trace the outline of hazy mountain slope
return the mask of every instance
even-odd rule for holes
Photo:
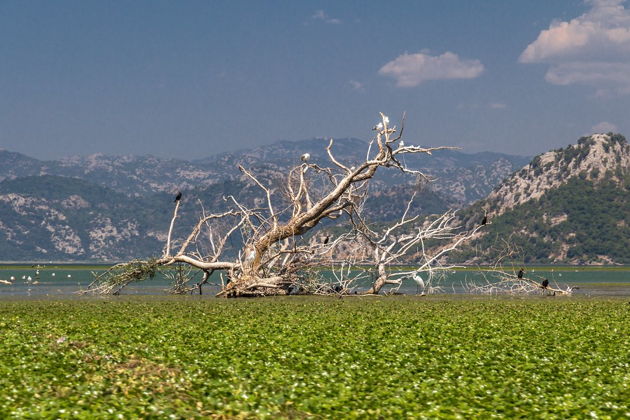
[[[23,154],[0,149],[0,180],[7,178],[13,178],[17,177],[39,175],[44,162],[30,157]]]
[[[39,175],[53,175],[78,178],[130,195],[143,195],[158,192],[171,192],[209,186],[218,182],[237,179],[241,176],[237,166],[242,165],[256,173],[261,169],[281,175],[290,167],[299,163],[300,154],[311,153],[312,161],[329,164],[325,148],[329,141],[324,139],[310,139],[298,141],[282,141],[248,150],[221,154],[202,159],[190,161],[171,159],[162,159],[151,156],[108,156],[100,154],[70,157],[55,161],[42,161],[17,153],[0,150],[0,180]],[[491,153],[464,154],[458,151],[440,151],[431,156],[408,156],[406,162],[415,168],[421,169],[436,179],[431,188],[446,200],[464,204],[483,197],[502,179],[527,162],[528,158]],[[339,159],[350,164],[365,158],[368,144],[360,139],[349,138],[336,140],[332,150]],[[379,190],[398,185],[407,185],[415,181],[397,171],[380,171],[373,188]]]
[[[486,210],[491,222],[476,241],[460,257],[490,261],[506,249],[504,240],[509,242],[518,253],[515,258],[528,262],[597,263],[630,263],[630,146],[622,135],[599,134],[582,138],[576,144],[537,156],[529,164],[499,185],[486,199],[482,200],[463,212],[462,217],[470,226],[480,221]],[[477,250],[486,250],[485,255],[478,255]]]
[[[77,178],[44,175],[40,176],[18,178],[0,182],[0,261],[115,261],[133,258],[143,258],[160,255],[164,246],[174,206],[172,194],[159,193],[138,197],[131,197]],[[221,212],[228,209],[228,203],[224,198],[232,195],[240,202],[253,207],[261,203],[258,188],[241,180],[219,182],[208,187],[185,191],[173,236],[173,246],[177,247],[188,234],[202,211]]]
[[[163,245],[159,240],[164,235],[154,226],[167,224],[170,210],[168,205],[159,205],[155,198],[132,199],[109,189],[91,184],[79,179],[50,176],[39,176],[6,180],[0,183],[0,259],[5,260],[110,260],[125,259],[131,256],[146,256],[147,251],[153,254],[159,251]]]
[[[435,180],[430,187],[434,192],[439,193],[443,200],[453,203],[466,204],[486,196],[499,182],[529,161],[529,157],[516,156],[490,152],[469,154],[454,150],[435,151],[432,156],[424,155],[409,155],[404,157],[405,163],[414,168],[420,169]],[[311,161],[323,165],[330,165],[326,150],[329,140],[320,138],[301,141],[282,141],[250,150],[223,154],[195,161],[211,167],[225,168],[223,172],[237,177],[237,165],[250,168],[255,172],[260,166],[280,172],[286,172],[286,168],[299,163],[300,154],[307,153],[311,154]],[[354,138],[335,139],[332,149],[335,156],[342,162],[350,165],[365,159],[368,148],[367,142]],[[380,170],[373,183],[373,189],[380,191],[396,186],[405,185],[414,185],[416,180],[396,170]]]

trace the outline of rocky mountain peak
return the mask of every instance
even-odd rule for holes
[[[539,198],[549,191],[567,183],[571,179],[577,177],[598,183],[605,180],[617,183],[621,183],[630,172],[630,146],[624,137],[619,134],[594,134],[590,136],[580,138],[577,143],[563,148],[550,151],[534,157],[531,162],[508,178],[488,195],[484,206],[488,213],[497,216],[514,207]]]

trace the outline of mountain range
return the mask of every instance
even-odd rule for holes
[[[164,159],[151,156],[110,156],[99,154],[69,157],[57,160],[41,161],[22,154],[0,149],[0,180],[29,176],[52,175],[77,178],[130,195],[139,196],[159,192],[170,192],[205,187],[227,180],[240,179],[242,175],[238,169],[239,164],[253,171],[274,171],[286,174],[286,169],[298,163],[302,153],[309,153],[314,163],[329,162],[325,148],[328,144],[328,140],[320,138],[297,141],[282,141],[248,150],[220,154],[197,160]],[[449,150],[434,153],[434,157],[424,156],[406,156],[408,165],[423,169],[430,176],[440,180],[433,185],[436,191],[460,203],[469,203],[485,196],[494,186],[515,169],[525,164],[530,158],[489,152],[470,154]],[[350,164],[364,159],[369,145],[364,141],[354,138],[336,139],[332,150],[342,161]],[[404,174],[388,171],[376,183],[390,185],[410,183],[414,181]]]
[[[204,207],[218,212],[226,208],[223,196],[232,195],[245,202],[256,203],[261,193],[238,169],[239,164],[249,169],[269,185],[277,185],[290,167],[298,163],[301,154],[310,153],[312,163],[326,163],[328,139],[311,139],[299,141],[282,141],[266,146],[189,161],[145,156],[116,156],[94,155],[45,161],[0,149],[0,238],[0,261],[114,261],[161,254],[173,207],[174,191],[184,190],[184,198],[174,237],[182,236]],[[470,227],[485,213],[492,220],[473,242],[457,255],[457,261],[490,262],[501,254],[498,244],[509,240],[513,250],[519,250],[523,262],[628,263],[628,223],[630,219],[628,189],[630,150],[624,137],[610,133],[584,137],[576,144],[531,158],[489,152],[469,154],[454,150],[437,151],[431,156],[408,156],[405,163],[424,172],[435,180],[428,187],[420,185],[416,179],[393,169],[381,170],[371,186],[371,196],[366,205],[370,219],[383,222],[398,217],[412,193],[420,189],[411,211],[423,214],[438,213],[448,208],[460,208],[461,221]],[[350,165],[364,159],[368,144],[361,139],[336,139],[332,150],[340,160]]]
[[[194,160],[163,159],[152,156],[109,156],[98,154],[45,161],[0,149],[0,234],[6,239],[0,242],[0,260],[9,261],[53,260],[58,261],[113,261],[159,254],[164,244],[172,209],[172,197],[177,190],[185,191],[184,198],[175,234],[183,234],[203,208],[218,212],[226,208],[225,196],[232,195],[244,202],[255,203],[261,193],[238,169],[239,164],[249,169],[269,185],[277,185],[285,176],[289,168],[299,162],[301,154],[310,153],[312,162],[323,163],[329,161],[325,149],[329,142],[323,138],[299,141],[282,141],[266,146]],[[462,206],[486,195],[501,179],[526,162],[527,158],[494,153],[467,154],[457,151],[446,150],[434,153],[433,157],[409,157],[407,163],[423,170],[436,181],[420,193],[414,205],[413,211],[425,213],[439,212],[453,206]],[[415,179],[390,169],[373,181],[371,198],[368,204],[369,216],[382,221],[397,216],[413,192]],[[369,144],[359,139],[349,138],[334,141],[333,151],[340,160],[349,164],[363,159]]]

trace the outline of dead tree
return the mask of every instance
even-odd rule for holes
[[[475,256],[470,260],[475,261],[491,261],[491,263],[483,266],[477,265],[473,278],[468,278],[461,284],[467,292],[472,294],[505,295],[572,295],[574,288],[568,285],[560,284],[552,278],[551,282],[542,276],[533,275],[526,270],[523,255],[523,249],[519,247],[514,239],[517,234],[512,234],[505,238],[500,238],[488,248],[483,249],[475,248]],[[489,258],[491,254],[494,259]]]
[[[352,240],[368,251],[357,264],[371,271],[373,280],[371,286],[360,294],[379,294],[385,286],[391,286],[390,293],[397,293],[405,280],[410,281],[422,282],[424,291],[435,290],[434,281],[444,273],[457,267],[448,263],[447,255],[459,247],[462,243],[471,239],[482,226],[478,226],[466,232],[459,223],[455,211],[448,211],[440,215],[421,219],[419,215],[412,216],[408,213],[416,196],[415,192],[407,204],[402,217],[392,224],[375,232],[361,217],[362,213],[361,209],[350,215],[355,236]],[[393,270],[393,267],[408,267],[409,268]]]
[[[573,288],[569,286],[563,286],[554,281],[553,283],[545,286],[541,283],[545,280],[542,276],[531,277],[527,276],[520,277],[516,274],[514,269],[510,270],[502,267],[494,267],[487,269],[480,269],[483,279],[482,281],[468,282],[465,286],[469,293],[477,294],[502,295],[549,295],[553,296],[560,295],[571,295],[573,292]]]
[[[137,261],[122,265],[98,278],[88,288],[87,292],[106,293],[118,291],[130,282],[138,280],[156,267],[167,267],[181,262],[203,271],[203,277],[197,284],[199,292],[214,271],[221,271],[227,281],[217,296],[230,297],[287,294],[299,278],[301,271],[316,264],[335,265],[334,258],[322,261],[320,251],[302,240],[303,236],[326,219],[337,219],[343,216],[360,219],[358,208],[367,196],[369,183],[380,168],[393,168],[406,173],[426,178],[422,172],[408,167],[399,158],[406,154],[426,154],[453,147],[426,147],[404,144],[402,140],[404,121],[400,129],[390,125],[389,118],[381,113],[379,122],[373,129],[376,135],[369,144],[365,160],[352,166],[345,164],[334,155],[332,138],[326,148],[329,164],[325,167],[309,161],[309,154],[302,155],[302,162],[289,171],[285,186],[287,200],[277,200],[277,193],[246,168],[240,167],[244,177],[259,187],[264,196],[264,206],[252,207],[240,202],[233,196],[225,197],[233,209],[222,213],[204,214],[176,250],[172,251],[172,235],[180,204],[177,200],[163,256],[149,262]],[[408,237],[399,237],[392,242],[392,234],[397,228],[418,220],[414,218],[406,219],[406,211],[403,220],[379,239],[366,231],[361,234],[369,240],[379,273],[413,247],[428,238],[445,237],[455,238],[457,234],[449,224],[452,220],[452,213],[447,213]],[[243,246],[237,258],[226,259],[223,253],[229,237],[240,235]],[[379,274],[379,279],[369,293],[378,293],[383,285],[400,278],[402,274]],[[445,249],[423,263],[424,269],[431,269],[433,262],[449,250]],[[200,235],[211,241],[208,252],[201,252],[199,246]],[[342,268],[351,265],[348,261],[342,261]],[[319,189],[313,187],[316,183],[323,184]],[[119,277],[121,271],[126,275]]]

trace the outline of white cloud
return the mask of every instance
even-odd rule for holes
[[[315,20],[320,20],[326,23],[331,24],[341,24],[342,22],[340,19],[336,18],[332,18],[325,13],[324,10],[318,10],[310,17]]]
[[[551,65],[545,77],[549,83],[561,85],[580,84],[596,87],[599,92],[608,91],[625,94],[630,92],[630,76],[627,71],[630,67],[630,11],[625,9],[623,4],[625,0],[586,0],[591,7],[585,14],[568,21],[553,21],[549,28],[540,32],[536,40],[527,46],[520,56],[519,61],[523,63],[546,63]]]
[[[597,87],[602,94],[609,90],[616,91],[617,93],[626,94],[630,93],[630,62],[626,63],[594,62],[570,62],[556,64],[549,69],[545,76],[545,80],[553,84],[562,85],[579,84],[593,86]]]
[[[349,82],[348,82],[350,86],[353,90],[362,91],[366,90],[364,84],[358,81],[354,80],[349,80]]]
[[[490,103],[489,106],[492,109],[504,109],[508,106],[504,103],[494,102],[496,103]]]
[[[479,60],[473,59],[460,59],[457,54],[447,52],[438,56],[432,56],[424,52],[412,54],[404,54],[387,63],[379,69],[379,74],[395,78],[397,87],[414,87],[428,80],[459,79],[470,79],[478,77],[484,70],[484,66]]]
[[[606,121],[603,121],[591,127],[591,133],[600,133],[617,132],[619,131],[618,127],[614,124]]]

